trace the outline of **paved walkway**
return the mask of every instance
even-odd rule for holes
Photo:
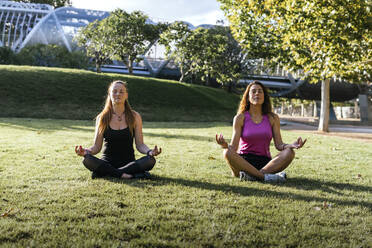
[[[361,124],[356,125],[344,124],[346,125],[338,124],[329,124],[329,132],[325,133],[317,131],[318,127],[318,123],[313,120],[299,117],[300,118],[292,117],[289,118],[282,115],[281,120],[281,129],[286,130],[295,130],[316,133],[322,135],[333,136],[337,136],[358,139],[372,142],[372,126],[364,125],[359,125]]]

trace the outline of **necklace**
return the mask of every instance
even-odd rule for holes
[[[258,117],[253,117],[252,115],[251,119],[255,124],[259,124],[262,120],[262,116]]]
[[[116,116],[117,116],[118,121],[121,122],[122,120],[123,113],[119,115],[115,113],[112,114]]]

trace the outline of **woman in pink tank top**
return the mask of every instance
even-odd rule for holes
[[[272,112],[271,100],[267,90],[262,83],[255,81],[248,85],[241,100],[237,114],[234,118],[232,139],[229,145],[220,133],[216,135],[216,141],[223,149],[223,153],[224,157],[231,169],[233,176],[239,177],[243,180],[285,181],[286,177],[284,170],[291,163],[295,156],[294,149],[299,149],[307,142],[300,137],[296,141],[291,144],[285,144],[282,140],[280,130],[280,121],[278,116]],[[272,159],[269,148],[273,138],[276,149],[280,152]]]

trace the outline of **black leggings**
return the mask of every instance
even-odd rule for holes
[[[131,162],[117,169],[108,162],[89,154],[84,156],[83,164],[86,168],[95,173],[99,176],[110,176],[114,177],[119,178],[121,177],[123,173],[134,175],[136,174],[143,173],[146,171],[150,171],[155,165],[156,161],[153,156],[145,156],[137,160]]]

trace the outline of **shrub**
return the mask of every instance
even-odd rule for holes
[[[15,53],[8,47],[0,47],[0,64],[18,64],[17,57]]]
[[[76,68],[82,68],[84,69],[89,67],[89,59],[82,51],[77,51],[69,52],[65,47],[57,45],[51,44],[46,45],[44,44],[35,44],[37,45],[28,46],[22,49],[18,56],[20,59],[20,64],[26,65],[39,66],[53,67]]]

